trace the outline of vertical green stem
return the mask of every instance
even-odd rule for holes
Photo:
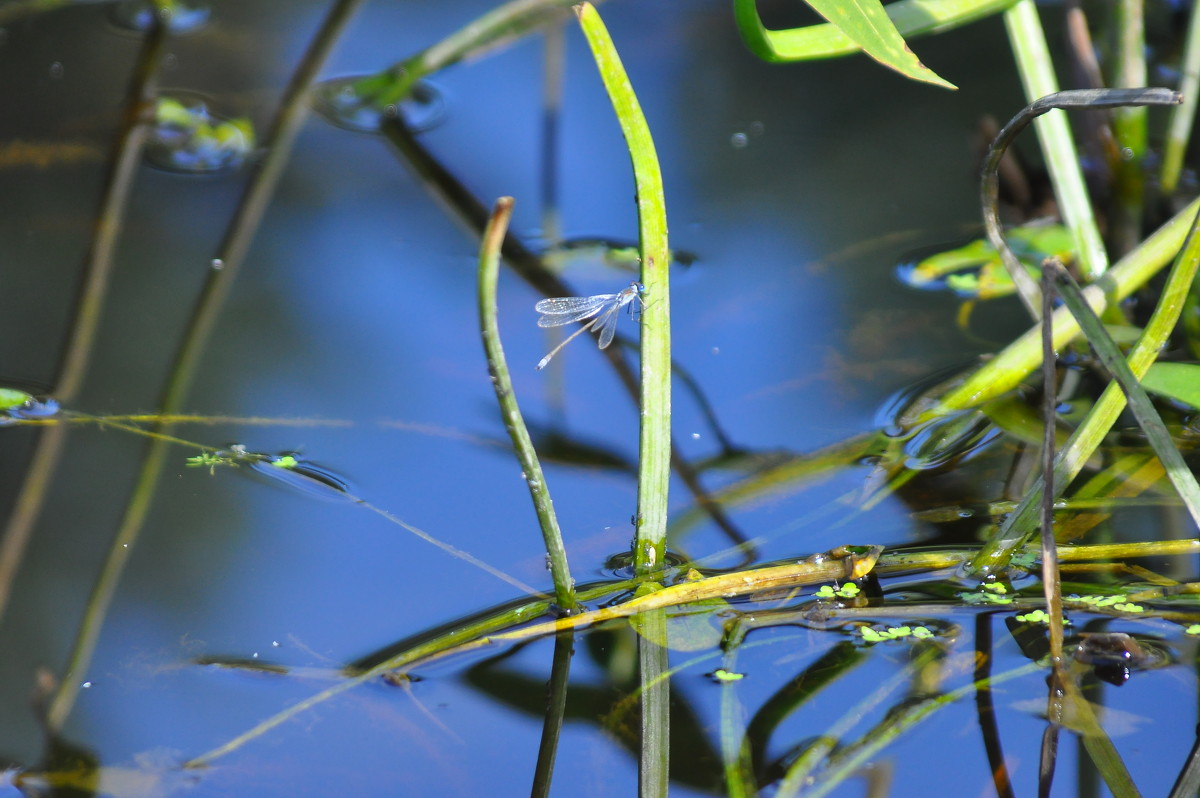
[[[1184,155],[1197,111],[1200,107],[1200,97],[1196,96],[1200,88],[1200,4],[1194,4],[1191,9],[1182,68],[1182,77],[1178,89],[1184,98],[1182,105],[1173,109],[1164,150],[1161,178],[1161,190],[1165,196],[1173,193],[1177,187],[1182,168]]]
[[[1119,159],[1115,168],[1115,200],[1110,227],[1110,239],[1115,253],[1118,257],[1133,248],[1141,238],[1142,211],[1144,195],[1143,163],[1147,146],[1147,113],[1145,108],[1127,107],[1114,110],[1113,129],[1119,150]],[[1142,0],[1121,0],[1116,5],[1115,27],[1118,32],[1117,71],[1113,81],[1116,88],[1132,88],[1145,86],[1147,81]]]
[[[478,298],[482,337],[490,375],[502,413],[504,423],[512,441],[539,520],[554,583],[557,603],[567,610],[576,608],[574,589],[560,530],[547,484],[513,391],[513,387],[499,335],[496,307],[496,290],[501,249],[505,238],[514,200],[510,197],[502,197],[497,201],[490,221],[484,233],[481,245],[478,279]]]
[[[630,82],[604,24],[592,4],[585,3],[575,8],[620,124],[631,157],[636,187],[645,305],[641,323],[641,423],[635,564],[640,573],[660,569],[665,551],[671,448],[670,434],[671,396],[669,261],[665,204],[661,174],[652,137]]]
[[[1035,125],[1063,219],[1071,231],[1083,273],[1091,280],[1108,270],[1108,260],[1088,197],[1066,115],[1059,110],[1038,119]],[[1019,0],[1003,14],[1028,102],[1032,101],[1059,90],[1051,59],[1034,0]]]

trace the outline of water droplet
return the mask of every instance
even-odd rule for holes
[[[178,66],[178,57],[173,53],[168,53],[162,58],[161,66],[164,71],[168,71],[175,70]]]
[[[86,689],[90,689],[93,685],[94,684],[90,681],[86,681],[81,684],[81,688]]]
[[[242,165],[254,151],[255,139],[252,126],[247,119],[226,119],[209,112],[206,102],[201,98],[160,97],[155,108],[155,124],[146,146],[146,159],[153,165],[166,171],[188,173],[210,173],[233,170]]]
[[[222,259],[218,258],[213,258],[210,263],[210,268],[215,271],[221,271],[224,267],[224,263]]]
[[[166,23],[167,29],[170,33],[177,35],[193,32],[207,23],[211,15],[211,11],[206,5],[195,3],[175,2],[172,9],[162,12],[161,19]],[[114,6],[111,12],[111,20],[121,28],[142,32],[148,31],[154,22],[156,13],[155,4],[150,0],[125,0]]]
[[[55,61],[49,66],[49,74],[52,79],[59,79],[63,77],[64,71],[64,67],[61,62]]]
[[[690,437],[694,440],[698,440],[702,437],[700,433],[692,433]]]
[[[731,146],[735,149],[742,149],[748,146],[749,142],[749,137],[744,132],[737,132],[732,135],[730,139]]]
[[[1120,156],[1123,161],[1130,161],[1134,160],[1135,156],[1134,151],[1130,148],[1126,147],[1121,149]]]
[[[272,646],[275,647],[279,647],[282,645],[277,641],[272,641]]]
[[[401,116],[412,131],[425,131],[439,124],[445,116],[445,103],[441,91],[423,80],[413,84],[408,96],[398,101],[394,99],[394,92],[404,90],[400,85],[404,79],[402,75],[384,73],[372,76],[355,76],[325,81],[317,86],[314,93],[314,109],[329,122],[343,128],[360,132],[378,132],[386,119]]]

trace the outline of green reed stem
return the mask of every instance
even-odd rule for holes
[[[1036,121],[1036,129],[1063,220],[1071,231],[1082,272],[1091,280],[1107,271],[1108,259],[1093,213],[1066,115],[1055,111]],[[1018,0],[1003,16],[1028,103],[1059,90],[1051,58],[1034,0]]]
[[[1164,145],[1163,162],[1159,186],[1164,195],[1171,195],[1177,187],[1182,170],[1184,156],[1197,112],[1200,107],[1200,4],[1192,4],[1182,64],[1182,76],[1178,89],[1184,99],[1182,104],[1173,110],[1168,126],[1167,138]]]
[[[638,504],[636,517],[635,568],[639,574],[655,573],[663,568],[666,541],[668,488],[671,462],[671,372],[669,294],[669,255],[662,176],[650,131],[631,84],[603,21],[590,3],[575,7],[580,23],[608,93],[630,153],[636,188],[643,284],[646,292],[641,322],[641,409]],[[643,618],[642,634],[639,639],[639,673],[644,688],[641,699],[642,737],[638,790],[641,796],[667,796],[669,778],[669,679],[659,678],[668,668],[668,650],[652,641],[666,639],[666,619],[662,612],[648,612]]]
[[[1140,107],[1125,107],[1114,110],[1112,125],[1119,153],[1114,169],[1114,199],[1109,220],[1109,239],[1115,255],[1122,255],[1133,248],[1141,238],[1145,184],[1143,169],[1148,144],[1147,111]],[[1118,0],[1114,17],[1114,28],[1117,33],[1116,64],[1112,85],[1123,90],[1147,85],[1144,27],[1144,0]]]
[[[636,187],[642,268],[641,281],[645,288],[645,305],[641,320],[641,424],[635,562],[639,573],[660,569],[665,551],[667,503],[671,458],[671,391],[669,257],[665,204],[661,173],[652,137],[630,82],[611,39],[595,8],[586,2],[575,8],[622,130],[631,157]]]
[[[570,610],[576,607],[574,587],[560,530],[547,483],[515,397],[511,378],[501,343],[497,320],[496,293],[501,248],[505,238],[514,202],[510,196],[498,199],[481,243],[478,283],[478,297],[484,347],[490,375],[505,426],[511,439],[540,524],[555,589],[556,601],[562,608]]]

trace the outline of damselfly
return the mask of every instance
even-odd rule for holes
[[[563,297],[543,299],[536,303],[535,310],[541,314],[537,325],[544,328],[561,326],[577,321],[592,319],[559,344],[537,364],[536,369],[541,370],[559,350],[583,332],[599,330],[598,348],[605,349],[613,339],[620,310],[629,304],[631,317],[635,307],[629,303],[636,302],[639,310],[642,304],[641,295],[645,289],[641,283],[634,282],[618,293],[594,295],[587,297]]]

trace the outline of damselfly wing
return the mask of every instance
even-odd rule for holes
[[[631,316],[635,307],[634,302],[639,306],[644,288],[641,283],[634,282],[620,292],[613,294],[602,294],[585,297],[559,297],[540,300],[535,305],[535,310],[539,313],[538,326],[546,328],[566,325],[576,321],[591,320],[559,344],[538,363],[536,369],[541,370],[559,350],[584,331],[600,331],[598,342],[599,348],[604,349],[613,341],[620,309],[630,305]]]

